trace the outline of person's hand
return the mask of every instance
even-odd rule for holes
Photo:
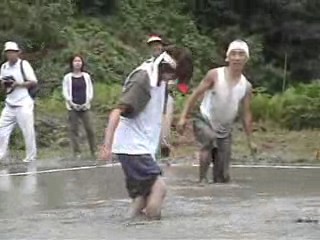
[[[181,117],[177,125],[177,130],[179,134],[183,134],[187,121],[187,119],[183,117]]]
[[[108,145],[103,144],[100,148],[99,157],[98,155],[98,160],[107,161],[112,161],[112,154],[111,147],[106,146]]]
[[[11,88],[14,89],[18,87],[22,87],[23,85],[15,81],[12,81]]]
[[[4,80],[6,81],[2,81],[2,85],[6,92],[8,94],[14,91],[14,90],[17,85],[18,84],[14,81],[8,80]]]
[[[88,110],[87,105],[85,104],[81,104],[83,105],[76,105],[78,106],[78,110],[84,110],[82,111]]]
[[[255,155],[257,152],[257,145],[251,141],[248,143],[251,154],[251,155]]]
[[[76,110],[78,110],[78,105],[73,103],[72,101],[68,101],[69,106],[73,109]]]

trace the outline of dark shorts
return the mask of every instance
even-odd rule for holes
[[[126,186],[129,196],[134,199],[139,196],[147,197],[150,193],[153,185],[157,179],[162,173],[160,168],[154,160],[151,155],[147,154],[141,155],[116,154],[117,157],[121,164],[124,173],[126,178]]]

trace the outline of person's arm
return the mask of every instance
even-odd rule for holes
[[[252,94],[252,90],[251,86],[248,86],[247,92],[243,100],[243,111],[244,109],[243,116],[243,123],[245,132],[249,139],[250,139],[252,132],[252,117],[251,106]]]
[[[181,132],[186,122],[187,117],[188,115],[192,110],[195,104],[200,97],[203,96],[206,91],[213,87],[217,77],[217,73],[216,69],[214,69],[209,71],[199,85],[191,95],[188,99],[183,110],[182,114],[181,114],[179,123],[181,130],[180,128]]]
[[[256,147],[254,143],[252,141],[252,113],[251,109],[252,93],[252,88],[251,84],[248,83],[247,90],[246,94],[243,100],[243,113],[242,120],[244,129],[247,137],[248,145],[250,149],[252,154],[256,152]]]
[[[29,62],[25,60],[20,60],[22,61],[22,65],[25,76],[25,81],[21,83],[14,83],[15,87],[29,88],[35,86],[37,83],[37,79],[34,71],[32,67]]]
[[[93,87],[93,82],[91,77],[90,74],[88,74],[89,82],[88,90],[89,96],[88,96],[90,101],[92,101],[94,92]]]
[[[62,84],[62,93],[65,100],[69,105],[71,108],[73,105],[72,100],[72,96],[70,94],[69,87],[69,83],[70,77],[69,79],[69,74],[66,74],[63,79]]]
[[[128,111],[127,106],[123,105],[121,106],[120,106],[111,111],[110,116],[109,114],[109,119],[107,128],[105,130],[105,136],[103,145],[105,149],[111,151],[114,135],[116,129],[119,123],[121,114],[126,111]]]
[[[3,76],[2,73],[3,75],[3,70],[4,64],[2,64],[0,70],[0,84],[1,82],[0,87],[3,88],[4,88],[4,82],[2,80]]]
[[[87,85],[88,91],[88,98],[90,102],[92,101],[93,97],[93,82],[90,74],[86,72],[85,73],[84,72],[85,76],[88,80],[88,87]]]

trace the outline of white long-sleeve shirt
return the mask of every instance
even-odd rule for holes
[[[66,103],[66,106],[68,110],[71,110],[71,107],[68,102],[72,102],[72,77],[72,73],[69,73],[65,75],[63,81],[63,95],[65,99]],[[91,105],[90,104],[93,98],[93,86],[92,81],[90,75],[86,72],[82,72],[86,85],[86,103],[81,106],[86,109],[90,109]]]

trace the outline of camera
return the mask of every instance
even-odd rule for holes
[[[10,88],[12,85],[14,81],[15,83],[15,80],[13,76],[6,76],[2,78],[4,85],[6,88]]]

